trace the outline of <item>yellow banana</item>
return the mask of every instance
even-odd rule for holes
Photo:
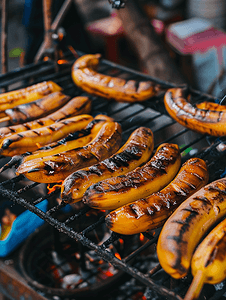
[[[159,237],[157,245],[157,254],[161,265],[165,271],[175,278],[178,279],[186,276],[190,266],[193,253],[199,242],[207,231],[219,220],[226,215],[226,178],[222,178],[211,183],[205,186],[191,196],[180,205],[169,218],[164,225]]]
[[[138,127],[130,136],[126,143],[121,147],[119,151],[112,156],[92,166],[76,171],[66,178],[62,185],[61,194],[63,201],[70,203],[74,203],[82,199],[84,193],[88,187],[95,183],[107,178],[115,176],[122,175],[132,170],[146,162],[150,157],[154,147],[153,137],[153,133],[149,128],[143,127]]]
[[[226,135],[226,113],[225,106],[204,103],[196,106],[189,102],[189,96],[186,95],[187,90],[183,88],[171,88],[165,93],[164,100],[164,104],[167,111],[172,118],[182,125],[190,129],[203,134],[209,134],[215,136],[222,136]],[[204,107],[209,109],[203,109],[199,107]]]
[[[196,250],[192,258],[191,267],[192,273],[194,277],[191,285],[184,299],[185,300],[191,300],[198,299],[200,293],[202,289],[204,284],[217,284],[223,281],[226,277],[226,219],[225,219],[219,223],[205,238],[199,245]]]
[[[26,163],[28,161],[33,159],[40,158],[71,150],[77,148],[82,147],[91,142],[100,130],[105,122],[111,121],[113,119],[111,118],[106,116],[101,115],[97,115],[82,131],[77,131],[73,133],[71,133],[65,138],[53,143],[47,145],[27,155],[25,154],[23,158],[21,156],[21,160],[20,164]],[[103,118],[99,117],[103,116]]]
[[[6,117],[7,116],[8,116],[10,124],[19,124],[33,120],[35,120],[39,118],[44,117],[60,108],[67,103],[70,99],[70,97],[58,91],[50,94],[44,97],[34,101],[16,106],[12,108],[5,110]]]
[[[72,78],[75,84],[82,89],[90,94],[100,96],[109,99],[115,99],[116,101],[127,102],[143,101],[148,99],[152,97],[156,94],[158,90],[157,85],[150,81],[144,81],[140,82],[133,80],[127,80],[98,73],[95,70],[98,66],[101,55],[99,54],[88,54],[84,55],[76,60],[72,67]]]
[[[4,111],[8,109],[12,108],[18,105],[34,101],[43,97],[53,92],[62,91],[62,88],[58,85],[52,81],[46,81],[21,89],[4,93],[0,95],[0,111]]]
[[[0,128],[0,142],[7,136],[17,133],[25,131],[43,127],[48,126],[63,119],[82,114],[89,114],[91,111],[91,99],[87,97],[83,96],[77,96],[79,97],[75,97],[62,107],[61,108],[45,117],[21,124],[4,127]]]
[[[28,179],[36,182],[49,183],[53,183],[62,181],[68,176],[72,173],[82,168],[87,167],[96,163],[110,156],[118,150],[120,146],[121,142],[121,126],[116,122],[105,122],[102,127],[94,139],[88,144],[83,147],[74,149],[50,156],[48,156],[27,161],[25,164],[20,165],[16,172],[17,175],[24,174]]]
[[[20,155],[28,151],[32,151],[36,150],[42,146],[61,139],[69,134],[69,133],[84,129],[93,118],[91,115],[84,114],[66,119],[63,120],[48,126],[32,130],[28,130],[20,133],[11,135],[2,140],[0,147],[0,154],[6,156]]]
[[[175,176],[180,168],[181,158],[178,145],[165,143],[159,146],[154,156],[142,167],[138,167],[134,170],[124,175],[110,178],[99,182],[89,187],[86,191],[83,198],[83,202],[93,208],[111,210],[132,202],[141,198],[146,197],[153,193],[158,191],[168,184]]]
[[[217,103],[204,101],[205,102],[197,103],[195,106],[200,109],[206,110],[217,111],[225,111],[226,109],[226,105],[221,105]]]
[[[162,226],[166,220],[181,203],[187,198],[193,194],[202,187],[207,184],[209,176],[206,164],[202,159],[196,158],[192,158],[184,163],[174,180],[169,183],[164,189],[159,192],[153,194],[146,198],[141,199],[121,207],[108,214],[105,219],[106,223],[110,230],[122,234],[134,234],[157,228]]]

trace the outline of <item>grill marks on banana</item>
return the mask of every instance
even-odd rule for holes
[[[154,147],[153,135],[152,131],[148,128],[144,127],[139,127],[131,134],[127,141],[117,152],[107,159],[103,160],[96,164],[87,168],[77,171],[69,176],[65,181],[62,186],[62,199],[67,202],[78,201],[80,200],[88,187],[102,180],[124,174],[147,162],[151,155]]]
[[[180,232],[179,230],[180,235],[178,236],[167,236],[167,239],[171,239],[176,241],[178,244],[178,252],[179,250],[180,244],[183,244],[188,242],[183,240],[183,235],[185,235],[189,229],[190,225],[193,220],[193,219],[197,218],[198,215],[200,215],[200,209],[195,209],[197,208],[190,206],[192,207],[186,208],[184,208],[183,211],[188,212],[189,212],[189,214],[186,218],[186,219],[182,221],[180,220],[173,220],[172,223],[176,223],[180,225]],[[208,213],[212,206],[212,203],[205,197],[194,197],[194,200],[201,202],[202,207],[205,208],[207,215]],[[174,268],[175,267],[179,264],[179,261],[177,261],[176,260]]]
[[[141,156],[131,154],[129,153],[120,153],[116,155],[118,156],[117,157],[115,156],[106,160],[102,162],[102,166],[106,167],[106,169],[112,173],[113,173],[118,169],[123,166],[127,166],[126,167],[129,165],[129,160],[132,159],[139,159],[140,157]],[[89,169],[85,170],[77,171],[75,175],[76,179],[81,178],[83,179],[94,173],[95,174],[99,176],[101,176],[104,174],[105,170],[104,168],[100,169],[99,166],[93,165],[95,166],[91,166]]]
[[[97,96],[101,96],[108,99],[114,99],[118,101],[128,102],[143,101],[153,96],[157,93],[157,86],[155,86],[153,82],[148,81],[144,82],[140,82],[135,80],[126,80],[122,78],[115,77],[99,73],[95,71],[99,63],[100,58],[100,54],[88,54],[90,55],[85,55],[77,59],[73,65],[72,70],[72,78],[76,85],[80,87],[88,93],[93,94]]]
[[[172,88],[167,91],[164,97],[164,102],[166,109],[171,117],[181,124],[192,130],[205,134],[210,134],[216,136],[224,136],[226,133],[226,106],[219,105],[214,102],[214,105],[202,103],[197,104],[197,107],[191,103],[189,99],[190,95],[186,96],[188,90],[180,88]]]
[[[124,192],[129,189],[134,187],[135,184],[137,188],[145,183],[146,180],[153,181],[155,177],[158,177],[162,175],[162,174],[166,174],[166,168],[169,164],[173,164],[177,158],[174,156],[167,157],[167,154],[163,152],[167,149],[163,146],[159,154],[158,152],[155,157],[155,160],[149,161],[151,162],[147,165],[149,166],[144,166],[144,168],[140,169],[136,172],[131,172],[133,173],[127,175],[119,176],[119,179],[121,179],[121,181],[112,185],[111,184],[102,186],[102,182],[97,183],[94,187],[96,189],[97,193],[99,192],[103,192],[105,189],[110,192],[113,191],[118,191],[122,189],[123,189]],[[175,150],[175,147],[169,144],[169,148],[174,148]],[[152,175],[149,179],[150,173],[150,169],[151,169]]]
[[[87,167],[102,160],[111,155],[116,151],[117,151],[121,143],[121,126],[116,122],[108,121],[101,124],[92,140],[92,141],[85,146],[77,148],[60,153],[40,158],[36,158],[28,161],[23,164],[21,164],[17,170],[16,174],[23,174],[29,179],[37,182],[41,182],[46,183],[63,181],[67,176],[83,167]],[[37,172],[33,171],[34,168]],[[102,146],[105,144],[105,147]]]
[[[190,265],[192,254],[199,241],[208,230],[221,218],[226,215],[226,179],[222,178],[204,187],[189,198],[183,203],[178,208],[165,224],[159,238],[157,248],[157,252],[162,266],[169,274],[175,278],[180,278],[186,275]],[[168,244],[163,241],[168,239]],[[165,252],[165,258],[161,257]],[[170,240],[176,242],[171,244]],[[185,243],[187,247],[183,247]]]
[[[50,94],[40,99],[27,103],[21,104],[15,107],[8,109],[5,110],[5,114],[10,118],[10,123],[13,124],[19,124],[25,122],[26,122],[37,119],[40,117],[43,117],[61,108],[62,106],[67,104],[70,99],[70,97],[58,91]]]
[[[157,203],[153,203],[151,206],[148,200],[144,198],[144,199],[139,200],[142,204],[142,202],[147,205],[148,203],[149,205],[148,207],[139,207],[139,212],[136,216],[137,220],[140,217],[141,213],[146,215],[153,216],[154,214],[162,209],[171,209],[174,205],[175,207],[175,198],[172,194],[175,194],[177,198],[181,197],[182,199],[182,197],[186,198],[189,194],[194,193],[190,191],[194,191],[197,190],[197,186],[194,185],[182,179],[183,180],[178,179],[179,183],[177,183],[177,188],[176,190],[172,189],[174,188],[173,184],[174,183],[170,184],[170,188],[172,188],[168,195],[169,197],[167,198],[165,193],[161,193],[161,191],[155,194],[161,199],[161,202]],[[136,204],[133,203],[128,206],[135,212],[136,212],[137,208]],[[202,176],[200,182],[202,181],[206,182],[206,179]],[[191,174],[186,171],[186,170],[183,171],[189,175]],[[184,185],[181,188],[180,185]],[[172,195],[172,199],[170,196]]]
[[[54,92],[62,91],[62,88],[55,83],[51,81],[47,81],[49,82],[43,82],[21,89],[1,94],[0,99],[0,109],[3,111],[14,107],[18,105],[31,102],[41,98],[46,95],[50,94]]]
[[[226,277],[226,257],[225,253],[226,245],[226,218],[214,227],[200,243],[197,247],[192,257],[191,266],[191,272],[193,276],[193,280],[184,298],[185,300],[194,299],[199,299],[199,296],[203,288],[204,284],[217,284],[224,281]]]
[[[88,124],[93,118],[91,115],[83,114],[85,115],[80,115],[69,118],[55,123],[48,126],[46,126],[13,134],[7,137],[7,136],[1,141],[0,151],[2,155],[7,156],[19,155],[29,151],[34,151],[43,146],[51,143],[61,139],[66,136],[71,132],[79,131],[81,129],[85,128]]]
[[[121,207],[107,215],[105,219],[106,223],[110,230],[114,231],[121,234],[134,234],[148,230],[154,229],[160,227],[173,212],[184,200],[206,184],[209,178],[206,163],[202,160],[197,158],[193,158],[184,163],[183,165],[175,178],[164,188],[160,191],[152,194],[148,197],[140,199],[130,204]],[[183,220],[177,223],[181,226],[187,226]],[[171,235],[167,238],[178,240],[178,236],[173,236]]]
[[[7,140],[6,138],[6,142],[3,141],[1,148],[3,149],[7,149],[16,139],[17,138],[12,139],[8,138]],[[50,134],[60,129],[58,128],[56,128],[50,125],[49,127],[48,125],[48,130]],[[26,137],[26,132],[22,132],[17,134],[18,140],[23,138]],[[42,136],[42,131],[33,129],[32,131],[35,135],[40,136]],[[62,125],[61,127],[68,125],[66,124],[72,123],[76,124],[76,122],[70,121],[61,121]]]
[[[152,193],[159,190],[169,183],[175,176],[180,166],[181,159],[178,145],[165,143],[159,146],[153,158],[144,165],[133,170],[123,175],[109,178],[94,184],[88,188],[83,197],[83,202],[94,208],[109,209],[114,209],[143,197],[146,197]],[[156,161],[160,161],[157,164]]]
[[[62,107],[56,111],[51,114],[50,114],[45,117],[21,124],[14,125],[0,128],[0,138],[1,140],[5,137],[12,135],[12,134],[43,127],[48,126],[57,122],[61,121],[63,119],[67,118],[81,114],[89,113],[91,109],[91,99],[87,97],[79,96],[73,98]]]
[[[210,111],[202,110],[196,107],[189,103],[183,98],[177,97],[179,98],[174,99],[174,104],[175,103],[174,107],[178,106],[178,115],[182,115],[186,113],[187,115],[191,117],[195,117],[200,120],[205,122],[209,122],[213,123],[216,122],[220,122],[224,113],[221,111]],[[171,96],[172,98],[172,94],[171,92]],[[171,100],[172,101],[173,103],[173,100]]]

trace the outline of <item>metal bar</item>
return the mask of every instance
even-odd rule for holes
[[[26,201],[26,200],[15,195],[12,191],[2,188],[0,192],[4,197],[9,198],[13,201],[23,206],[27,209],[33,212],[42,219],[61,232],[65,234],[73,239],[80,241],[84,245],[91,249],[96,251],[98,255],[99,255],[106,261],[110,263],[114,266],[124,271],[155,291],[155,292],[159,293],[163,296],[167,297],[170,299],[178,300],[182,300],[182,298],[174,292],[158,284],[149,278],[144,274],[137,269],[128,265],[114,256],[113,254],[97,245],[82,234],[76,232],[71,228],[67,226],[63,223],[46,214],[41,210]]]
[[[61,27],[62,22],[68,11],[73,2],[73,0],[65,0],[56,17],[51,26],[51,30],[54,31],[56,31],[59,27],[60,25]]]
[[[22,74],[18,74],[18,77],[14,76],[12,78],[6,79],[8,78],[3,78],[3,81],[1,77],[0,76],[1,81],[0,84],[0,88],[5,87],[3,86],[8,86],[15,83],[19,82],[20,80],[22,81],[28,79],[32,77],[38,77],[39,75],[39,83],[40,81],[40,75],[46,72],[46,73],[51,71],[55,68],[54,67],[53,65],[46,65],[46,66],[41,69],[42,70],[37,70],[35,69],[29,72],[26,72]],[[25,87],[29,84],[25,84],[21,86],[21,88]]]

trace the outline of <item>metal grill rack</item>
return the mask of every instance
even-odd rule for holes
[[[180,147],[183,161],[193,156],[198,156],[206,160],[209,167],[210,177],[210,181],[220,178],[225,176],[226,168],[226,161],[225,156],[226,142],[225,138],[215,138],[199,134],[191,131],[178,124],[167,115],[163,103],[163,96],[166,89],[175,85],[151,78],[147,75],[141,73],[102,59],[98,72],[114,76],[119,76],[127,79],[146,80],[152,80],[161,86],[162,90],[156,97],[141,103],[119,103],[114,101],[110,101],[97,97],[93,97],[92,114],[95,115],[99,113],[106,114],[112,117],[121,124],[123,131],[123,142],[125,142],[133,130],[140,126],[146,126],[151,128],[154,134],[155,144],[155,150],[162,142],[168,142],[177,143]],[[94,242],[87,237],[88,233],[104,224],[104,218],[102,215],[98,221],[79,232],[73,229],[71,224],[80,220],[90,209],[86,207],[80,209],[70,217],[62,221],[57,218],[56,214],[63,205],[54,205],[45,213],[34,205],[46,199],[53,203],[50,199],[54,199],[58,195],[59,190],[39,198],[35,199],[25,199],[26,193],[38,184],[27,181],[23,176],[19,176],[0,183],[0,194],[31,211],[44,220],[58,231],[79,242],[83,245],[93,250],[103,259],[110,263],[115,267],[125,272],[152,290],[165,299],[174,299],[181,300],[189,285],[191,278],[176,283],[169,285],[161,281],[154,279],[155,274],[160,268],[152,269],[147,274],[141,271],[131,263],[132,259],[136,258],[144,251],[155,244],[158,238],[158,231],[144,234],[147,242],[122,259],[117,258],[109,249],[108,246],[116,241],[120,238],[124,239],[125,237],[114,233],[104,242],[100,245]],[[47,80],[53,80],[64,88],[64,93],[73,96],[84,94],[72,83],[70,71],[73,61],[75,61],[69,57],[66,64],[58,65],[58,71],[56,72],[56,65],[52,62],[43,62],[10,72],[5,75],[0,76],[0,88],[9,87],[9,91],[14,85],[18,88],[24,87],[30,84]],[[195,90],[191,90],[192,99],[196,102],[207,100],[212,101],[217,101],[209,95],[205,95]],[[225,284],[222,290],[215,293],[211,299],[220,299],[222,295],[226,292]],[[24,188],[16,189],[16,183],[22,180],[25,180],[26,184]],[[187,287],[184,289],[184,281],[187,281]]]

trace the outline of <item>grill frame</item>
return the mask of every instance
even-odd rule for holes
[[[102,59],[99,69],[101,73],[117,76],[122,76],[123,78],[141,80],[151,80],[162,86],[163,90],[158,96],[144,102],[131,104],[125,103],[117,103],[113,101],[107,101],[98,97],[93,97],[93,105],[95,108],[92,112],[94,115],[100,113],[105,113],[115,118],[115,120],[122,124],[123,132],[123,142],[125,142],[129,134],[138,126],[143,125],[147,120],[142,118],[142,112],[150,113],[150,118],[147,122],[154,125],[150,129],[157,128],[152,132],[164,132],[170,127],[175,127],[173,136],[164,138],[164,141],[159,140],[159,143],[155,144],[155,149],[163,142],[169,142],[184,135],[195,136],[195,139],[191,142],[181,146],[181,151],[184,162],[188,157],[187,149],[192,146],[200,142],[206,144],[196,155],[206,160],[214,175],[209,179],[211,181],[223,176],[226,169],[226,162],[222,165],[225,166],[225,170],[218,172],[216,162],[223,159],[225,152],[224,147],[219,147],[226,142],[226,138],[215,138],[194,133],[178,124],[168,116],[163,104],[163,100],[164,90],[175,86],[174,84],[158,80],[140,72],[131,69]],[[115,267],[127,273],[140,282],[160,295],[172,299],[182,300],[182,297],[171,289],[159,284],[147,275],[130,265],[129,262],[147,248],[156,243],[158,235],[153,236],[149,234],[145,233],[144,234],[148,241],[124,259],[120,260],[107,250],[107,245],[121,237],[113,232],[110,238],[103,245],[98,245],[94,243],[86,237],[86,233],[92,230],[105,221],[103,217],[96,223],[81,232],[74,231],[70,226],[70,222],[77,220],[88,211],[86,208],[65,221],[61,222],[52,215],[65,205],[53,206],[46,214],[34,206],[45,199],[50,199],[56,195],[57,191],[34,200],[33,203],[18,195],[25,193],[38,184],[32,183],[19,191],[13,190],[6,187],[14,182],[18,182],[25,177],[19,176],[0,183],[0,194],[5,197],[24,207],[34,213],[60,232],[64,233],[69,237],[78,241],[83,245],[93,250],[103,259],[110,263]],[[64,88],[66,94],[73,96],[84,94],[82,91],[75,87],[70,76],[70,70],[74,60],[70,55],[65,57],[69,59],[68,64],[58,66],[59,71],[55,73],[56,65],[53,61],[42,62],[17,69],[4,75],[0,75],[0,88],[9,87],[19,83],[19,88],[45,80],[53,80]],[[218,99],[190,88],[194,100],[198,102],[206,100],[213,101],[218,101]],[[158,125],[162,122],[159,120],[168,120],[158,128]]]

